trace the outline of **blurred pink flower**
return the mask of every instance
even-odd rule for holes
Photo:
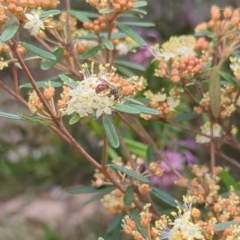
[[[186,163],[188,167],[190,167],[198,162],[198,158],[193,155],[188,149],[179,149],[179,147],[180,146],[184,146],[190,148],[195,148],[198,146],[195,142],[194,140],[188,139],[190,140],[180,141],[175,141],[174,147],[178,149],[170,150],[166,150],[163,152],[170,165],[177,171],[183,174],[184,166]],[[174,185],[174,184],[177,179],[176,175],[173,172],[166,163],[162,161],[160,164],[160,168],[164,169],[164,173],[162,177],[158,177],[154,176],[151,177],[151,183],[161,188],[162,189],[166,189]]]
[[[147,46],[138,48],[138,51],[131,56],[131,61],[132,61],[145,67],[149,65],[153,57],[152,58],[152,54],[149,49],[152,45],[154,45],[158,43],[160,44],[161,43],[161,39],[158,33],[154,30],[144,30],[136,32],[147,42]]]

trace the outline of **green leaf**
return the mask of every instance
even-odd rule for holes
[[[113,164],[108,164],[108,168],[109,167],[116,170],[120,171],[131,177],[135,179],[137,179],[142,182],[145,183],[149,184],[150,182],[148,181],[150,180],[145,177],[141,175],[140,174],[128,169],[124,167]]]
[[[70,10],[67,12],[71,15],[74,14],[78,15],[85,16],[88,18],[98,18],[99,16],[99,14],[97,13],[84,11]]]
[[[10,25],[5,28],[0,37],[0,41],[5,42],[6,42],[13,38],[14,36],[17,32],[19,28],[19,24],[18,23],[14,23]]]
[[[135,75],[134,72],[131,71],[127,68],[117,64],[115,64],[115,68],[116,67],[118,72],[119,72],[123,75],[127,77],[131,77],[131,76]]]
[[[84,35],[80,37],[75,37],[78,39],[96,40],[98,40],[98,37],[96,35],[92,34],[86,34],[88,35]],[[126,36],[126,34],[121,32],[117,32],[119,33],[113,33],[111,36],[111,40],[123,38],[127,37]],[[102,33],[101,32],[100,37],[106,37],[106,39],[108,35],[105,31],[104,33]]]
[[[69,124],[72,125],[73,125],[79,121],[80,121],[81,117],[80,118],[79,114],[75,113],[71,118],[69,121]]]
[[[131,210],[131,214],[130,212],[132,218],[136,224],[138,231],[143,235],[144,239],[148,239],[147,235],[146,230],[140,223],[140,219],[139,212],[137,210],[133,210],[132,212]]]
[[[122,221],[123,216],[124,218],[124,214],[122,213],[118,215],[111,221],[111,222],[106,231],[107,233],[111,233],[112,232],[117,228],[119,229],[119,226],[120,228]]]
[[[102,46],[100,45],[98,45],[89,50],[83,53],[80,57],[80,59],[87,59],[92,57],[96,55],[102,48]]]
[[[126,207],[131,207],[134,197],[134,190],[132,186],[128,186],[124,195],[124,203]]]
[[[150,163],[156,160],[155,154],[153,149],[151,145],[149,145],[147,149],[146,155],[146,159],[147,163]]]
[[[220,71],[218,72],[220,76],[228,82],[233,84],[236,85],[237,85],[238,82],[237,81],[235,77],[227,73]]]
[[[45,88],[49,85],[47,84],[50,83],[52,87],[60,87],[64,84],[61,82],[56,82],[60,79],[59,78],[58,76],[51,78],[41,81],[36,82],[36,85],[40,88]],[[22,85],[21,84],[20,89],[23,88],[33,88],[31,84],[32,83],[27,83]]]
[[[170,206],[176,207],[177,205],[176,200],[171,196],[167,193],[155,187],[152,187],[151,189],[151,193],[163,202]]]
[[[137,108],[130,106],[122,104],[116,104],[114,107],[115,110],[121,112],[132,114],[140,114],[140,112]]]
[[[114,9],[106,8],[107,9],[103,9],[99,10],[99,13],[102,14],[107,14],[115,12],[115,10]]]
[[[96,200],[100,199],[105,195],[112,191],[113,190],[117,188],[113,186],[107,186],[99,189],[98,190],[97,194],[96,194],[85,202],[84,201],[84,205],[86,205]]]
[[[108,146],[107,151],[107,155],[108,155],[110,159],[114,159],[119,158],[119,155],[117,153],[112,147]]]
[[[61,75],[58,75],[61,81],[64,81],[62,82],[73,89],[75,89],[78,85],[78,83],[74,80],[63,74],[59,74]]]
[[[145,67],[143,67],[143,66],[132,62],[120,60],[118,60],[114,62],[116,64],[127,67],[138,70],[143,71],[145,71]]]
[[[178,115],[178,112],[176,110],[172,110],[168,112],[165,118],[165,119],[167,123],[171,123],[174,122]]]
[[[200,32],[196,32],[194,35],[194,36],[199,37],[203,36],[214,37],[214,34],[212,32],[208,31],[202,31]]]
[[[146,157],[147,145],[136,141],[131,139],[124,138],[124,141],[128,148],[130,152],[137,155],[142,157]]]
[[[18,115],[4,112],[0,111],[0,117],[1,117],[17,120],[23,120],[22,117],[21,117]]]
[[[144,103],[140,101],[136,100],[138,99],[133,99],[133,98],[126,96],[128,97],[124,97],[123,100],[125,100],[135,104],[142,105],[144,106]]]
[[[50,17],[51,15],[51,17],[57,15],[61,13],[61,11],[56,9],[54,10],[50,10],[46,11],[42,10],[41,13],[41,17],[40,15],[41,19]]]
[[[136,8],[143,7],[147,5],[147,2],[145,1],[138,1],[133,4],[134,8]]]
[[[184,112],[186,113],[179,114],[176,119],[176,122],[187,121],[193,119],[197,116],[197,114],[193,112]]]
[[[41,125],[48,126],[53,125],[53,123],[49,121],[46,121],[40,118],[41,117],[33,116],[27,116],[20,114],[18,114],[22,119],[36,123]]]
[[[119,141],[115,128],[110,118],[105,114],[102,117],[103,128],[104,128],[109,144],[114,148],[118,148],[120,144]]]
[[[221,111],[221,91],[220,76],[218,73],[219,70],[217,66],[214,66],[211,71],[209,79],[209,91],[210,105],[212,114],[216,120],[219,116]]]
[[[112,50],[114,49],[114,47],[112,43],[109,39],[104,36],[101,36],[100,38],[102,42],[107,49]]]
[[[41,49],[34,46],[30,44],[23,42],[21,42],[21,45],[30,52],[40,57],[53,60],[56,60],[56,58],[53,54]]]
[[[220,177],[225,186],[228,190],[230,190],[230,186],[234,186],[235,185],[235,181],[231,175],[230,176],[229,172],[223,170],[223,171],[220,172]]]
[[[121,23],[117,23],[117,26],[128,36],[132,39],[138,44],[142,46],[146,46],[147,44],[142,38],[127,26]]]
[[[48,59],[44,62],[41,65],[41,69],[44,70],[48,70],[55,66],[59,61],[62,57],[64,52],[64,48],[59,48],[53,52],[53,54],[56,58],[56,60],[52,60]]]
[[[91,21],[86,14],[83,13],[85,12],[73,10],[69,10],[68,13],[72,16],[79,20],[79,21],[84,23],[85,22],[91,22]]]
[[[135,104],[129,104],[126,106],[131,106],[137,108],[141,113],[153,115],[159,115],[159,111],[155,109],[150,108],[148,107]]]
[[[151,27],[155,26],[155,24],[151,22],[122,22],[123,24],[132,26],[147,27]]]
[[[86,187],[81,187],[66,189],[66,192],[70,194],[80,194],[91,193],[98,192],[99,190],[99,189],[92,186],[84,186]]]
[[[225,230],[227,228],[231,226],[239,225],[238,222],[234,221],[229,221],[227,222],[216,224],[215,228],[216,232],[220,232]]]

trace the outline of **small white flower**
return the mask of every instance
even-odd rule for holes
[[[79,83],[79,84],[76,88],[69,91],[69,96],[72,98],[68,101],[67,108],[65,114],[69,115],[73,113],[78,113],[80,117],[89,116],[93,115],[95,113],[96,118],[100,117],[103,113],[110,114],[112,113],[111,108],[111,107],[114,103],[114,98],[113,98],[104,92],[96,93],[96,87],[100,84],[102,83],[98,78],[90,77]]]
[[[41,28],[43,30],[45,29],[43,21],[40,19],[41,13],[41,11],[39,10],[37,11],[31,11],[30,13],[26,13],[25,16],[26,17],[28,21],[25,23],[24,28],[30,30],[31,34],[32,35],[36,35],[40,32]]]
[[[127,44],[123,42],[121,42],[117,44],[116,49],[117,50],[119,55],[126,55],[129,51],[129,49]]]
[[[197,135],[196,138],[196,142],[201,143],[206,143],[210,142],[211,131],[210,122],[206,122],[201,128],[201,132],[204,134],[210,136],[208,137],[200,135]],[[216,137],[221,137],[222,135],[222,130],[220,125],[218,124],[214,124],[213,127],[213,137],[218,138]]]

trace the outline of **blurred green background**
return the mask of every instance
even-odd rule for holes
[[[84,239],[93,240],[100,236],[107,237],[105,231],[112,218],[103,208],[99,207],[99,202],[95,201],[88,205],[83,204],[92,196],[88,195],[70,195],[65,193],[64,189],[74,186],[90,185],[94,169],[81,157],[47,128],[26,122],[15,121],[1,118],[0,125],[0,225],[0,240],[22,239],[27,240],[45,240]],[[156,27],[151,28],[158,36],[160,41],[165,41],[172,35],[192,34],[197,24],[208,19],[210,6],[216,4],[222,7],[227,6],[240,7],[240,0],[219,1],[215,0],[150,0],[147,9],[149,13],[144,20],[154,22]],[[97,125],[92,125],[89,121],[69,127],[74,136],[87,150],[94,157],[99,159],[101,155],[101,141],[88,127],[98,129]],[[14,100],[1,90],[1,97],[0,110],[13,113],[29,113]],[[39,64],[34,62],[29,65],[37,81],[57,74],[53,71],[45,73],[39,69]],[[72,8],[92,11],[84,1],[75,0],[71,2]],[[8,85],[12,85],[11,73],[10,69],[2,72],[1,77]],[[26,82],[25,77],[20,73],[21,84]],[[27,99],[27,90],[23,89],[22,94]],[[135,28],[144,35],[145,29]],[[60,8],[64,10],[64,1],[60,2]]]

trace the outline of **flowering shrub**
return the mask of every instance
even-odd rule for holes
[[[71,9],[67,0],[66,11],[56,10],[59,3],[55,0],[1,0],[0,5],[1,19],[0,50],[1,54],[0,69],[10,68],[13,72],[13,89],[9,83],[0,80],[0,88],[5,91],[28,109],[28,115],[0,112],[1,117],[32,122],[36,124],[44,125],[53,131],[91,164],[96,169],[91,187],[67,189],[70,194],[96,192],[101,200],[102,205],[116,217],[113,223],[108,230],[114,239],[119,239],[122,231],[137,240],[180,239],[184,240],[207,239],[219,239],[223,240],[240,239],[240,212],[239,183],[234,181],[227,169],[216,165],[216,161],[224,161],[236,168],[240,168],[240,162],[226,154],[224,147],[228,146],[237,155],[240,151],[237,128],[240,100],[240,58],[239,54],[240,40],[240,10],[227,7],[222,10],[216,6],[212,6],[210,12],[211,20],[198,25],[195,30],[195,35],[175,36],[160,45],[154,43],[159,40],[155,32],[153,42],[144,39],[144,34],[138,34],[128,26],[153,26],[148,22],[139,22],[137,17],[142,17],[146,13],[143,7],[147,5],[147,1],[127,0],[90,0],[86,1],[95,11],[88,12]],[[98,135],[102,140],[102,157],[95,160],[72,135],[66,126],[76,124],[80,127],[87,128],[86,122],[99,123]],[[58,71],[57,76],[49,80],[35,81],[27,62],[40,59],[41,63],[40,67],[44,72],[54,68]],[[139,61],[141,51],[148,59],[151,52],[154,71],[149,77],[134,75],[145,70],[146,61]],[[169,186],[175,185],[184,189],[185,194],[177,200],[170,194]],[[157,123],[171,127],[164,136],[164,130],[154,133],[150,127]],[[19,70],[24,74],[29,83],[21,85],[18,76]],[[32,87],[27,100],[22,96],[20,89]],[[32,44],[22,41],[27,34],[31,35],[36,41]],[[209,155],[203,155],[204,159],[196,154],[197,147],[205,150]],[[158,87],[152,88],[147,85],[153,80],[159,83]],[[126,60],[129,52],[133,60],[143,65]],[[174,133],[180,140],[170,140]],[[125,17],[132,18],[133,22],[125,21]],[[124,134],[125,126],[131,134]],[[196,141],[186,136],[188,132]],[[196,165],[202,161],[206,165]],[[88,128],[96,133],[96,129]],[[166,139],[167,134],[172,135]]]

